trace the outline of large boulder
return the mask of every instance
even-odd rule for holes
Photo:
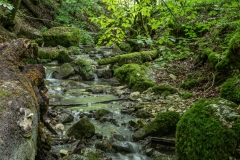
[[[53,72],[52,77],[58,79],[65,79],[71,76],[72,75],[74,75],[75,71],[74,73],[74,68],[69,64],[71,63],[64,63],[63,66],[62,64],[58,70]]]
[[[239,142],[240,124],[239,117],[240,115],[238,110],[236,110],[237,105],[234,103],[224,99],[219,98],[217,99],[203,99],[199,100],[188,110],[185,113],[180,120],[177,125],[176,136],[176,150],[179,156],[179,160],[210,160],[208,159],[217,160],[228,160],[230,155],[233,155],[237,146]]]
[[[156,136],[160,137],[175,132],[176,128],[176,124],[177,124],[180,118],[180,117],[179,113],[172,111],[170,112],[166,112],[158,114],[155,119],[147,124],[142,128],[136,131],[133,135],[133,140],[137,141],[145,138],[148,136]]]
[[[117,79],[121,82],[128,84],[129,87],[135,90],[142,91],[143,91],[149,88],[154,86],[154,82],[153,82],[149,79],[146,76],[147,71],[147,67],[143,65],[133,64],[126,64],[120,67],[115,70],[114,69],[114,74]]]
[[[76,73],[78,73],[83,79],[84,80],[93,80],[94,78],[94,72],[92,67],[90,63],[85,60],[81,59],[77,60],[76,60],[72,62],[71,63],[72,67],[75,69]]]
[[[46,110],[46,97],[44,97],[44,81],[45,73],[44,69],[42,65],[28,65],[20,61],[24,58],[28,58],[32,57],[33,59],[37,58],[37,54],[36,50],[29,40],[25,39],[17,39],[8,43],[4,43],[0,44],[0,116],[0,146],[1,160],[34,160],[36,155],[38,130],[39,114],[41,111],[41,107],[44,107],[43,112]]]
[[[80,40],[80,31],[78,28],[74,27],[54,27],[50,29],[43,33],[44,45],[46,46],[50,46],[55,47],[59,45],[66,47],[75,46],[79,46]]]
[[[92,137],[95,133],[95,128],[93,124],[91,123],[87,117],[85,117],[83,118],[76,123],[67,130],[67,135],[69,136],[73,136],[78,139],[87,138],[88,138]]]

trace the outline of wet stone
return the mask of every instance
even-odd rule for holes
[[[122,142],[116,141],[118,142],[113,142],[113,143],[112,147],[118,151],[118,152],[129,153],[133,153],[134,151],[134,149],[132,145],[128,142]]]
[[[122,141],[126,141],[126,139],[123,135],[115,133],[112,135],[115,140]]]
[[[146,119],[151,117],[154,116],[150,113],[144,110],[138,110],[136,113],[136,117],[138,118],[142,118]]]

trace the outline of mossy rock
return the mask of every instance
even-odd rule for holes
[[[186,89],[190,89],[194,87],[199,84],[205,80],[205,78],[201,77],[197,79],[191,79],[186,82],[182,83],[180,86],[181,88]]]
[[[55,48],[50,47],[52,48],[43,47],[39,47],[39,49],[38,54],[40,59],[50,60],[52,61],[56,60],[60,63],[62,63],[71,62],[72,60],[69,55],[69,53],[67,49],[62,47],[62,48],[53,47]]]
[[[234,103],[224,99],[219,98],[215,99],[203,99],[199,100],[188,110],[185,113],[180,120],[177,125],[176,136],[176,151],[178,154],[180,160],[228,160],[230,155],[233,155],[237,146],[239,139],[240,124],[238,121],[234,122],[240,116],[236,109],[234,108],[238,106]]]
[[[61,160],[89,160],[89,158],[76,154],[70,154],[72,155],[65,156],[60,159]]]
[[[229,43],[228,49],[222,54],[224,55],[221,61],[216,65],[216,69],[220,71],[225,71],[231,68],[231,67],[235,68],[240,69],[240,31],[239,31],[234,34]]]
[[[132,51],[137,52],[141,51],[141,49],[142,49],[144,45],[141,43],[137,43],[138,40],[136,39],[129,39],[125,42],[129,43],[132,49]]]
[[[190,92],[185,92],[187,93],[184,93],[182,97],[183,99],[187,99],[193,97],[194,95],[194,94]]]
[[[220,95],[221,97],[234,102],[238,104],[240,103],[240,75],[237,75],[233,77],[226,80],[221,86],[220,91]]]
[[[121,66],[121,65],[126,64],[134,63],[141,64],[145,62],[151,61],[158,57],[158,52],[155,50],[151,50],[153,51],[148,51],[136,52],[125,54],[119,55],[112,57],[104,58],[99,60],[98,63],[100,65],[112,64],[116,64],[116,63]]]
[[[208,56],[208,59],[210,63],[214,66],[217,64],[220,58],[220,54],[219,54],[215,52],[211,52]]]
[[[60,66],[60,68],[56,71],[53,72],[52,77],[58,79],[65,79],[71,76],[72,75],[74,75],[74,68],[69,64],[71,63],[64,63],[64,64]]]
[[[180,114],[176,112],[172,111],[170,112],[159,113],[154,120],[145,125],[145,126],[137,131],[133,134],[133,138],[136,142],[136,140],[140,140],[145,138],[148,136],[156,136],[160,137],[175,132],[176,128],[176,126],[180,118]]]
[[[92,67],[90,63],[85,60],[81,59],[77,60],[76,60],[72,62],[71,63],[72,66],[77,73],[79,73],[80,76],[85,80],[93,80],[94,78],[94,72]]]
[[[66,47],[75,46],[79,46],[80,40],[80,31],[78,28],[72,27],[54,27],[48,30],[43,33],[44,45],[46,46],[50,46],[55,47],[59,45]]]
[[[113,113],[110,111],[106,109],[100,109],[94,112],[95,119],[96,118],[97,119],[99,119],[105,116],[110,116],[111,114],[111,117]]]
[[[88,160],[97,160],[108,159],[108,157],[107,157],[105,152],[99,149],[91,148],[85,148],[81,150],[81,155],[82,155],[86,157],[90,159]]]
[[[176,88],[173,88],[169,86],[159,85],[155,85],[157,86],[152,87],[152,91],[156,94],[159,94],[160,95],[164,93],[164,95],[168,94],[169,91],[169,94],[173,94],[178,92]]]
[[[154,83],[149,79],[145,76],[147,71],[147,70],[146,66],[142,65],[134,64],[126,64],[118,68],[114,71],[114,76],[121,82],[128,84],[129,87],[134,90],[143,91],[149,88],[154,86]]]
[[[83,118],[76,123],[67,130],[67,135],[70,136],[68,137],[73,136],[78,139],[82,139],[84,136],[84,138],[88,138],[92,137],[95,133],[95,128],[93,124],[91,123],[87,117],[86,117],[84,118]]]
[[[130,52],[132,49],[130,44],[128,43],[121,43],[120,45],[119,43],[119,47],[122,51],[126,52]]]
[[[230,61],[228,57],[227,59],[227,56],[224,56],[221,61],[217,63],[215,67],[217,69],[215,70],[221,71],[225,71],[230,69],[231,67]]]

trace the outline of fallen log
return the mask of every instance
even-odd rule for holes
[[[151,146],[154,145],[158,144],[171,147],[175,147],[175,140],[173,139],[162,138],[156,137],[151,137],[150,140]]]

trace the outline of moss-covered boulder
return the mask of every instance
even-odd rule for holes
[[[180,117],[179,113],[172,111],[170,112],[166,112],[158,114],[154,120],[147,124],[142,128],[136,131],[133,135],[133,140],[137,141],[145,138],[148,136],[156,136],[160,137],[175,132],[176,128],[176,126],[180,118]]]
[[[152,91],[156,94],[159,94],[160,95],[167,91],[171,94],[177,93],[179,91],[175,88],[173,88],[169,86],[159,85],[155,85],[157,86],[152,87]]]
[[[74,27],[54,27],[48,30],[43,33],[44,45],[46,46],[50,46],[55,47],[59,45],[66,47],[75,46],[79,46],[80,40],[80,31],[78,28]]]
[[[130,52],[132,49],[130,44],[128,43],[121,43],[120,45],[119,43],[119,47],[122,51],[126,52]]]
[[[98,62],[99,65],[113,64],[117,64],[116,63],[121,66],[121,65],[126,64],[134,63],[138,64],[142,64],[142,63],[154,60],[158,56],[158,52],[155,50],[150,51],[134,52],[132,53],[119,55],[112,57],[100,59]]]
[[[60,68],[56,71],[53,72],[52,77],[58,79],[65,79],[71,76],[72,75],[74,75],[74,68],[69,64],[71,63],[64,63],[64,64],[60,66]]]
[[[217,70],[221,71],[225,71],[232,67],[239,69],[240,69],[240,31],[237,31],[233,36],[230,41],[229,44],[228,49],[223,53],[223,57],[221,61],[217,63],[216,68]]]
[[[217,99],[202,99],[198,101],[188,110],[185,113],[180,120],[177,125],[176,136],[176,150],[179,156],[179,160],[228,160],[230,155],[234,154],[236,148],[239,141],[239,137],[240,125],[239,121],[235,121],[240,115],[236,109],[234,108],[238,106],[234,103],[224,99],[219,98]]]
[[[57,60],[60,63],[64,63],[71,62],[72,60],[69,55],[69,53],[67,49],[63,47],[39,47],[39,51],[38,52],[39,58],[44,60],[51,61]]]
[[[149,88],[154,86],[154,83],[146,77],[147,67],[143,65],[133,64],[126,64],[116,69],[114,72],[115,77],[121,82],[128,84],[128,86],[134,90],[143,91]]]
[[[100,109],[96,111],[95,110],[94,115],[96,119],[101,119],[103,117],[107,116],[111,116],[114,114],[112,112],[106,109]]]
[[[228,79],[221,85],[220,92],[221,97],[234,102],[238,104],[240,103],[240,75],[237,75],[233,77]]]
[[[93,124],[91,123],[87,117],[85,117],[83,118],[76,123],[67,130],[67,134],[70,138],[70,136],[73,136],[78,139],[84,138],[82,137],[88,138],[92,137],[95,133],[95,128]]]
[[[92,67],[90,63],[85,60],[81,59],[77,60],[76,60],[72,62],[71,63],[71,64],[74,69],[77,75],[78,73],[83,79],[84,80],[93,80],[94,78],[94,72]]]

